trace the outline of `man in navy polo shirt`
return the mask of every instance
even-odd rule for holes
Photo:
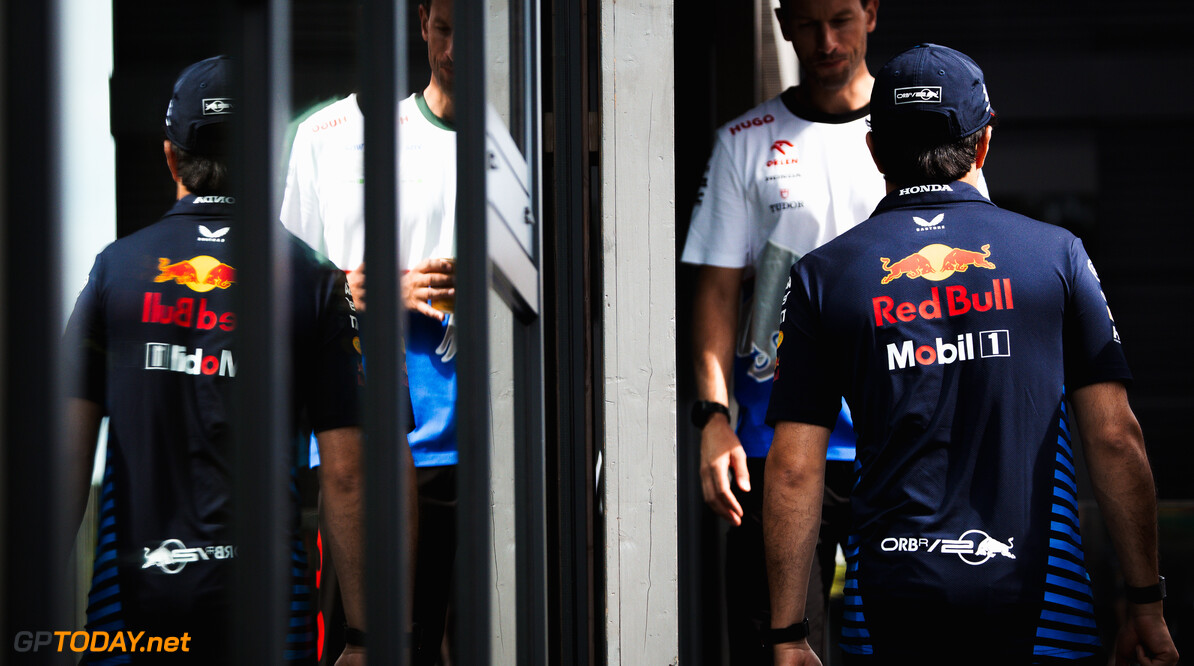
[[[973,187],[988,153],[993,114],[980,68],[955,50],[925,44],[897,56],[879,72],[872,95],[872,130],[866,141],[887,182],[887,193],[872,218],[804,257],[792,270],[781,316],[778,368],[767,418],[777,429],[766,470],[765,533],[773,616],[770,635],[779,665],[819,663],[803,638],[806,586],[816,540],[826,446],[843,395],[856,418],[858,472],[854,489],[842,647],[851,663],[1078,663],[1095,661],[1100,649],[1079,529],[1071,423],[1079,430],[1091,479],[1128,585],[1128,616],[1115,650],[1126,661],[1172,665],[1178,658],[1162,615],[1163,581],[1158,572],[1155,491],[1141,431],[1125,396],[1130,374],[1099,280],[1080,240],[1066,231],[997,208]]]
[[[234,292],[240,289],[232,246],[239,240],[233,198],[227,196],[226,135],[236,108],[229,81],[231,61],[221,56],[190,65],[179,77],[166,114],[164,153],[177,189],[177,203],[160,221],[109,246],[97,258],[67,327],[66,352],[80,369],[81,380],[71,393],[72,439],[80,462],[77,490],[84,497],[101,415],[110,417],[94,572],[88,610],[88,629],[123,636],[141,636],[141,645],[122,644],[84,657],[90,663],[233,663],[236,646],[229,644],[230,588],[234,561],[239,551],[230,524],[239,508],[232,506],[231,447],[237,442],[229,412],[238,376],[256,371],[237,344]],[[362,504],[359,405],[361,362],[351,298],[344,274],[295,237],[288,238],[294,410],[316,431],[322,452],[323,515],[340,562],[348,622],[364,631],[360,561]],[[294,512],[277,518],[291,528],[293,550],[287,562],[293,583],[284,657],[288,663],[314,663],[314,643],[295,497]],[[185,637],[184,648],[166,655],[145,651],[151,637]],[[364,647],[348,646],[340,663],[364,663]]]

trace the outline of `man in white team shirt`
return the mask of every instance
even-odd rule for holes
[[[456,164],[453,83],[453,0],[419,0],[420,31],[427,44],[432,78],[426,88],[399,103],[400,245],[404,303],[411,313],[406,329],[407,366],[416,429],[408,435],[418,475],[419,497],[419,528],[413,615],[417,624],[415,664],[436,663],[443,634],[455,551],[456,379],[453,315],[431,307],[431,303],[454,299]],[[363,117],[355,93],[314,113],[299,126],[292,149],[281,216],[284,225],[347,272],[358,309],[365,311]],[[335,623],[327,621],[329,640],[334,636]]]
[[[867,35],[875,28],[879,0],[782,0],[776,12],[785,38],[792,43],[801,65],[801,83],[719,128],[694,211],[682,261],[699,265],[694,308],[694,362],[698,401],[691,417],[701,432],[701,475],[704,500],[715,513],[733,523],[727,539],[726,585],[731,664],[770,663],[770,648],[764,647],[770,622],[761,525],[763,469],[773,432],[763,421],[774,375],[780,304],[790,266],[801,257],[868,217],[885,192],[883,180],[870,158],[865,142],[872,78],[865,62]],[[853,478],[853,434],[847,409],[843,411],[829,448],[823,527],[808,592],[809,644],[824,655],[827,607],[837,545],[848,529],[848,497]],[[738,428],[730,422],[728,409],[731,387],[738,406]]]

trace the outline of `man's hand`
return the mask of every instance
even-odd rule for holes
[[[730,426],[727,418],[721,414],[714,414],[706,424],[701,433],[701,463],[700,470],[704,500],[714,513],[737,526],[742,524],[743,509],[731,491],[728,474],[732,469],[738,486],[745,492],[750,492],[750,483],[745,452],[739,440]]]
[[[341,655],[335,663],[335,666],[364,666],[366,663],[366,655],[365,648],[351,645],[346,645]]]
[[[1116,666],[1126,666],[1139,663],[1143,666],[1169,666],[1178,663],[1179,656],[1163,616],[1162,602],[1141,605],[1129,604],[1128,618],[1119,631],[1116,642],[1114,662]]]
[[[407,309],[419,312],[438,321],[443,321],[445,313],[435,309],[428,303],[433,299],[451,299],[455,297],[454,264],[450,259],[435,258],[423,261],[403,275],[402,280],[403,301]]]
[[[820,666],[822,662],[811,648],[806,640],[795,642],[778,644],[773,647],[775,666]]]
[[[365,264],[363,261],[357,268],[347,273],[347,282],[352,295],[355,308],[359,312],[364,312],[365,308]]]

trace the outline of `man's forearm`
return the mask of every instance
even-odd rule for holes
[[[1127,585],[1138,587],[1153,585],[1158,581],[1158,550],[1156,521],[1157,509],[1153,479],[1147,460],[1133,456],[1115,456],[1116,462],[1106,462],[1107,473],[1091,474],[1095,495],[1115,547]],[[1091,467],[1095,465],[1104,466],[1104,463],[1094,463]]]
[[[1088,386],[1076,391],[1072,397],[1094,492],[1123,570],[1126,585],[1140,587],[1156,584],[1158,573],[1155,488],[1140,427],[1128,404],[1125,389],[1118,382]]]
[[[807,591],[814,552],[818,537],[824,488],[825,452],[830,431],[824,427],[793,423],[779,423],[777,427],[774,441],[768,457],[765,472],[763,519],[764,540],[771,604],[771,622],[773,627],[786,627],[804,619]]]
[[[695,378],[698,398],[729,405],[728,380],[734,355],[739,295],[743,270],[708,266],[703,266],[699,268],[694,306],[694,332],[693,337]]]
[[[320,477],[321,489],[321,519],[326,531],[341,589],[346,620],[349,626],[362,630],[367,629],[364,610],[363,573],[364,541],[363,537],[364,495],[361,437],[360,428],[341,428],[322,432],[317,435],[321,453]]]

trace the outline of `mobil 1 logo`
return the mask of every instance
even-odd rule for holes
[[[918,346],[914,340],[889,343],[887,347],[887,356],[889,371],[907,369],[915,366],[944,365],[984,358],[1011,357],[1010,334],[1008,330],[988,330],[959,334],[955,339],[948,341],[939,337],[931,344],[922,344]]]

